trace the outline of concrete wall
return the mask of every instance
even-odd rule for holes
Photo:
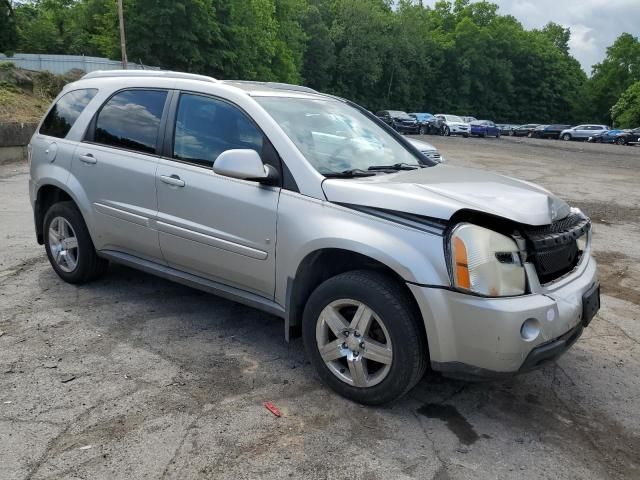
[[[0,163],[6,163],[16,161],[26,161],[27,157],[27,151],[26,146],[38,125],[34,123],[5,123],[0,125]]]

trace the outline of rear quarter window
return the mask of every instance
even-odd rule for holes
[[[60,138],[65,138],[82,112],[98,91],[97,89],[81,89],[68,92],[60,98],[46,116],[39,130],[39,134]]]

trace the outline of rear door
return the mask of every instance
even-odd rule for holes
[[[222,99],[193,93],[183,92],[175,95],[171,105],[164,149],[157,171],[158,225],[160,244],[166,262],[172,267],[270,298],[274,296],[276,230],[277,210],[280,187],[268,186],[252,181],[236,179],[219,175],[213,172],[212,165],[219,154],[230,149],[255,149],[264,161],[282,171],[277,154],[265,136],[248,116],[236,106]]]
[[[72,172],[82,186],[94,212],[93,239],[97,249],[119,251],[155,261],[162,261],[157,232],[154,227],[157,210],[155,179],[163,114],[168,97],[168,91],[159,89],[126,89],[117,92],[106,101],[96,114],[89,127],[85,139],[77,148],[73,163]]]
[[[593,132],[588,125],[580,125],[576,127],[575,128],[573,132],[573,137],[576,138],[588,138]]]

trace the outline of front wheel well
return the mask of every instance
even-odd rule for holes
[[[420,319],[420,312],[417,302],[401,276],[382,262],[362,254],[342,249],[327,248],[309,253],[299,265],[294,279],[289,279],[287,287],[287,317],[285,323],[287,338],[300,335],[303,312],[307,301],[312,292],[322,283],[328,279],[345,272],[356,270],[369,270],[381,272],[396,281],[401,288],[405,289],[412,303],[411,308]],[[424,324],[420,322],[425,335]]]
[[[35,203],[34,210],[36,233],[38,244],[42,245],[44,242],[43,221],[46,213],[52,205],[64,201],[74,201],[67,192],[56,186],[52,185],[44,185],[38,190]]]

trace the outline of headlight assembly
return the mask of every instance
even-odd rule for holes
[[[451,232],[449,249],[450,255],[450,267],[453,284],[457,289],[491,297],[511,296],[524,294],[526,290],[526,279],[517,244],[513,239],[489,229],[468,223],[461,223]]]

